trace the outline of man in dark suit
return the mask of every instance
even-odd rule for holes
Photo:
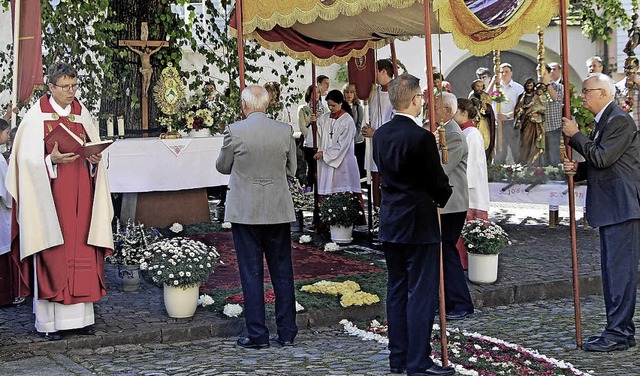
[[[421,112],[424,95],[419,84],[419,79],[405,73],[392,81],[389,86],[389,99],[397,114],[390,121],[377,130],[373,137],[374,159],[380,171],[382,192],[379,238],[382,242],[388,270],[387,297],[387,316],[389,329],[390,373],[403,373],[406,369],[407,375],[452,375],[454,371],[452,367],[445,368],[435,365],[429,355],[431,351],[430,339],[438,300],[440,232],[438,222],[437,208],[445,205],[452,191],[447,177],[442,168],[434,135],[421,127],[420,121],[416,118]]]
[[[266,116],[265,111],[269,103],[269,95],[262,86],[250,85],[242,91],[242,109],[247,118],[225,128],[223,145],[215,167],[221,173],[230,175],[225,221],[232,222],[232,230],[245,302],[245,319],[248,335],[237,340],[237,345],[247,348],[269,348],[269,332],[265,324],[265,311],[263,291],[263,253],[267,262],[276,298],[276,313],[277,336],[273,339],[283,346],[291,346],[298,331],[296,324],[295,298],[291,252],[290,222],[296,220],[292,200],[288,187],[287,175],[294,176],[296,168],[296,148],[291,125],[271,120]]]
[[[613,102],[615,91],[614,83],[610,77],[597,72],[583,81],[582,92],[583,106],[595,115],[596,126],[589,137],[582,135],[574,121],[563,118],[563,132],[570,140],[569,145],[585,157],[585,162],[564,160],[564,170],[569,173],[576,172],[575,180],[587,179],[587,192],[586,205],[588,222],[595,227],[599,227],[601,251],[601,267],[607,323],[602,335],[590,337],[582,348],[587,351],[604,351],[625,350],[636,345],[633,317],[636,303],[637,278],[640,253],[640,140],[634,123],[630,116]]]

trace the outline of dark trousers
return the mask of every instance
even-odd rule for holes
[[[312,157],[317,153],[317,149],[307,147],[303,147],[304,157],[307,163],[307,185],[313,189],[316,183],[317,165],[317,161]]]
[[[263,253],[266,260],[274,291],[276,297],[275,308],[277,331],[280,339],[293,342],[298,330],[296,323],[295,298],[291,250],[290,224],[250,225],[232,223],[232,232],[244,297],[245,309],[244,313],[248,336],[254,343],[269,343],[269,332],[265,324]]]
[[[365,161],[365,153],[366,149],[365,142],[360,142],[362,143],[355,143],[354,148],[354,153],[356,157],[357,162],[361,179],[365,177],[366,176]]]
[[[560,139],[562,136],[562,129],[556,129],[558,130],[548,131],[545,134],[545,144],[544,161],[544,165],[549,165],[556,166],[563,161],[560,160]]]
[[[462,266],[459,252],[456,246],[462,230],[466,217],[466,212],[441,214],[441,223],[444,277],[445,299],[445,308],[447,313],[458,312],[464,312],[473,313],[474,308]]]
[[[422,245],[418,244],[403,244],[383,242],[383,247],[388,271],[387,292],[387,309],[390,368],[406,368],[408,373],[423,372],[432,366],[433,362],[430,357],[431,349],[430,341],[435,312],[438,302],[439,270],[439,244]]]
[[[603,286],[603,292],[607,317],[607,324],[602,336],[614,341],[621,342],[627,338],[635,335],[635,327],[633,319],[636,303],[637,280],[640,255],[640,219],[634,219],[617,224],[600,227],[601,267]]]

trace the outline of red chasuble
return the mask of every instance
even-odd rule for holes
[[[73,162],[57,165],[57,178],[51,180],[51,188],[57,214],[65,244],[43,250],[36,255],[38,288],[38,295],[40,299],[66,304],[99,301],[102,295],[106,295],[106,286],[104,278],[104,265],[105,249],[88,245],[87,242],[91,219],[94,188],[94,178],[90,177],[91,165],[85,158],[79,158]],[[60,117],[55,120],[44,120],[43,124],[45,136],[61,122],[82,139],[88,138],[81,123],[77,122],[82,108],[76,99],[72,104],[71,114],[67,117]],[[46,94],[41,100],[39,104],[43,113],[55,113]],[[23,263],[33,263],[30,256]],[[51,154],[52,150],[45,150],[44,156]],[[17,234],[17,228],[11,232]]]

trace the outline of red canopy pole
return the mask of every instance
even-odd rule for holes
[[[434,101],[433,94],[434,92],[432,54],[432,48],[430,16],[430,0],[424,0],[425,30],[425,43],[427,74],[427,96],[423,99],[428,100],[429,114],[429,120],[430,130],[434,133],[436,126]],[[448,367],[448,352],[447,347],[446,324],[445,294],[444,287],[444,276],[443,257],[442,242],[440,242],[440,266],[439,274],[440,278],[439,285],[439,308],[442,363],[443,367]],[[440,209],[438,209],[438,222],[440,227]]]
[[[392,60],[394,72],[394,77],[397,77],[398,75],[398,70],[397,57],[395,45],[395,41],[393,41],[390,43],[390,47]]]
[[[236,0],[236,11],[235,15],[236,19],[237,41],[238,58],[239,72],[239,80],[240,94],[245,87],[245,81],[244,74],[245,76],[244,63],[244,52],[243,48],[244,44],[243,35],[243,19],[242,15],[243,11],[243,0]]]
[[[572,257],[573,284],[574,300],[574,311],[577,348],[582,348],[582,336],[580,306],[580,296],[578,266],[577,243],[575,212],[574,175],[568,175],[568,188],[570,219],[571,251]],[[564,100],[564,117],[571,118],[570,101],[571,98],[570,93],[568,51],[567,22],[567,0],[560,0],[560,7],[561,29],[561,55],[563,68]],[[565,138],[565,142],[568,160],[572,160],[572,150],[568,143],[569,138]]]

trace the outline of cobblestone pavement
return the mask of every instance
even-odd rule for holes
[[[281,347],[275,345],[268,349],[248,350],[235,346],[235,337],[219,338],[169,344],[120,345],[91,349],[70,350],[64,353],[43,353],[27,359],[6,362],[0,370],[0,375],[23,375],[28,368],[33,374],[52,375],[309,375],[386,375],[388,353],[383,345],[370,341],[363,341],[345,334],[339,324],[314,330],[302,330],[294,347]],[[640,352],[637,347],[624,351],[609,353],[589,353],[576,349],[572,299],[560,299],[540,302],[485,308],[463,321],[450,322],[449,326],[476,332],[534,349],[547,356],[570,362],[578,369],[597,375],[637,375]],[[582,312],[585,337],[598,333],[605,322],[601,296],[591,296],[582,299]]]
[[[145,282],[138,292],[119,292],[113,265],[107,269],[108,295],[96,305],[96,336],[70,336],[59,342],[48,342],[35,334],[30,304],[0,310],[0,375],[59,375],[70,374],[161,375],[165,374],[268,375],[385,375],[387,352],[381,345],[346,336],[337,324],[342,317],[372,318],[385,310],[381,304],[369,308],[318,312],[298,316],[302,329],[295,347],[252,351],[236,348],[235,339],[244,329],[243,319],[222,319],[214,312],[200,309],[192,319],[172,319],[167,317],[163,307],[161,290]],[[572,362],[583,371],[593,370],[596,374],[619,375],[640,374],[635,365],[639,359],[637,348],[611,354],[590,354],[575,349],[571,275],[571,262],[566,208],[560,208],[561,225],[553,229],[546,227],[546,208],[533,205],[507,205],[495,204],[490,217],[504,226],[514,242],[500,254],[499,280],[493,285],[470,285],[478,313],[467,320],[450,324],[540,350],[543,354]],[[579,272],[581,283],[584,338],[598,333],[605,321],[600,292],[598,230],[578,227]],[[362,241],[346,250],[375,258],[381,257],[376,245]]]

